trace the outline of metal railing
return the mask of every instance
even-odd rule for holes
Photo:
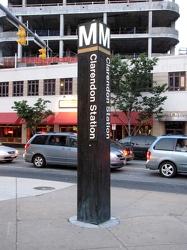
[[[62,63],[75,63],[78,61],[78,57],[76,56],[72,57],[64,57],[60,58],[54,57],[47,58],[46,60],[43,60],[37,57],[25,57],[17,59],[17,63],[18,65],[22,65],[23,68],[25,64],[25,67],[30,66],[39,66],[52,65]],[[4,57],[2,63],[3,66],[6,67],[11,67],[9,68],[15,67],[15,57]]]
[[[52,3],[32,4],[20,5],[9,4],[8,6],[9,8],[12,7],[38,7],[45,6],[43,7],[48,6],[55,6],[72,5],[90,5],[101,4],[105,4],[105,1],[90,1],[86,2],[79,2],[69,3],[65,3],[65,4],[61,2],[62,3]],[[111,0],[113,1],[108,1],[108,4],[113,4],[130,3],[134,3],[149,2],[149,0],[120,0],[122,1],[116,0],[117,1],[113,0]],[[165,1],[170,2],[173,0],[152,0],[152,2],[157,1]]]
[[[110,32],[112,33],[110,34],[137,34],[148,33],[148,27],[136,27],[133,26],[129,27],[125,27],[111,28]],[[35,30],[35,33],[41,37],[44,36],[60,36],[60,31],[58,30]],[[70,34],[64,32],[64,36],[78,35],[78,30],[76,29],[72,29]]]

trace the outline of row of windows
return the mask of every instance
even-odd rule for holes
[[[168,74],[168,91],[185,91],[187,90],[186,87],[186,72],[171,72],[169,73]],[[142,90],[144,91],[149,91],[149,87],[151,89],[153,85],[153,75],[151,75],[150,78],[149,84],[147,89]]]
[[[168,91],[185,91],[187,90],[186,85],[186,72],[169,72],[168,75]],[[152,88],[153,84],[153,75],[154,74],[150,75],[150,80],[149,80],[147,89],[143,89],[142,91],[148,91]]]
[[[71,95],[73,92],[72,87],[73,83],[73,79],[71,78],[66,78],[64,79],[60,79],[60,88],[59,94],[62,95]],[[56,91],[56,80],[54,79],[45,79],[44,82],[43,95],[55,95]],[[39,80],[31,80],[27,82],[28,86],[27,91],[27,95],[30,96],[35,96],[39,95]],[[12,96],[23,96],[23,86],[24,82],[22,81],[13,81]],[[0,97],[8,97],[9,95],[9,82],[0,82]]]
[[[185,91],[186,89],[186,73],[184,72],[171,72],[173,73],[169,73],[169,77],[168,90],[171,91]],[[67,78],[63,79],[60,79],[60,89],[59,94],[62,95],[71,95],[73,92],[72,87],[73,79],[71,78]],[[56,80],[54,79],[46,79],[45,78],[44,83],[43,95],[55,95],[56,85]],[[27,95],[30,96],[35,96],[39,95],[39,80],[32,80],[28,81],[28,88]],[[13,91],[12,96],[23,96],[23,81],[13,81]],[[9,83],[7,82],[0,82],[0,97],[8,97],[9,95]]]

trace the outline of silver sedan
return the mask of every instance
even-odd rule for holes
[[[14,149],[14,148],[2,145],[2,143],[0,143],[0,161],[10,162],[14,161],[12,160],[18,157],[18,150]]]

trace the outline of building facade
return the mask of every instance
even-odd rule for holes
[[[44,40],[50,49],[48,56],[51,58],[61,58],[69,56],[76,56],[77,52],[77,35],[78,25],[96,19],[105,23],[110,27],[111,33],[111,54],[120,54],[123,58],[127,55],[137,55],[146,52],[150,58],[153,54],[175,54],[175,47],[178,42],[178,32],[175,28],[175,23],[179,16],[179,7],[174,0],[111,0],[113,1],[106,0],[88,1],[82,0],[78,1],[68,0],[8,0],[8,7],[12,14],[14,15],[30,29]],[[16,52],[19,59],[24,58],[24,62],[31,63],[38,63],[39,48],[32,36],[28,35],[28,46],[22,46],[17,44],[17,28],[11,23],[7,21],[5,13],[0,10],[0,58],[2,63],[4,63],[3,58],[7,61],[7,57],[14,57]]]
[[[8,0],[8,9],[24,23],[28,23],[28,27],[38,34],[46,43],[50,49],[47,60],[42,60],[38,58],[40,48],[35,44],[32,36],[28,36],[28,43],[25,47],[17,43],[17,28],[6,20],[5,13],[0,11],[0,95],[2,104],[0,108],[0,142],[24,144],[28,138],[25,124],[17,115],[12,108],[14,101],[27,100],[29,105],[33,105],[39,97],[50,101],[48,107],[56,114],[44,120],[38,128],[38,132],[55,131],[77,132],[77,33],[78,25],[97,18],[108,25],[111,30],[111,54],[119,54],[124,58],[128,55],[136,56],[144,52],[150,57],[155,56],[159,57],[159,61],[153,72],[153,80],[160,84],[167,83],[169,88],[166,94],[168,98],[164,105],[165,117],[159,121],[154,119],[153,123],[147,124],[140,133],[150,133],[157,135],[168,133],[185,133],[187,125],[185,100],[186,90],[186,67],[187,59],[186,55],[174,56],[175,46],[178,42],[178,33],[175,27],[175,23],[179,16],[179,8],[175,1],[134,0],[114,1],[91,1],[53,0],[49,1],[23,0]],[[125,136],[125,130],[120,120],[115,117],[111,116],[111,135],[115,140]],[[136,115],[132,122],[132,126],[136,126]],[[124,119],[123,114],[119,113],[120,119]]]
[[[55,113],[55,116],[46,118],[38,128],[38,132],[56,131],[77,132],[77,63],[63,63],[54,65],[1,69],[0,72],[0,96],[2,105],[0,107],[0,141],[10,143],[25,143],[28,138],[24,123],[17,115],[12,108],[14,101],[18,101],[27,100],[29,106],[33,106],[39,97],[50,101],[47,107]],[[144,130],[138,133],[150,133],[156,136],[166,134],[187,134],[187,106],[186,102],[187,90],[186,78],[187,68],[187,55],[183,55],[173,56],[169,55],[160,57],[158,62],[153,71],[153,80],[160,84],[168,83],[168,90],[164,95],[168,96],[163,106],[165,116],[160,120],[153,119],[153,122],[144,127]],[[121,121],[111,115],[111,131],[114,135],[114,139],[119,139],[126,135]],[[132,122],[132,126],[136,126],[136,116]],[[120,112],[120,119],[125,119]]]
[[[164,105],[164,113],[165,117],[158,121],[154,119],[153,126],[153,131],[152,131],[154,135],[171,134],[187,134],[187,106],[186,102],[187,94],[186,78],[187,64],[187,55],[179,55],[177,56],[173,56],[159,57],[159,61],[153,72],[153,76],[154,81],[158,82],[160,85],[166,83],[168,84],[168,90],[166,93],[167,99]]]
[[[39,97],[40,98],[51,101],[47,108],[51,110],[55,113],[56,116],[50,117],[39,126],[37,132],[57,131],[76,132],[77,130],[77,63],[62,63],[62,64],[46,66],[42,66],[1,69],[0,72],[0,77],[4,80],[0,82],[0,97],[3,104],[0,108],[0,141],[6,142],[24,143],[28,140],[24,122],[18,118],[12,107],[15,101],[20,102],[18,101],[26,100],[28,105],[33,106]]]

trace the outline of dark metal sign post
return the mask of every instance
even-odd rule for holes
[[[78,201],[77,212],[77,220],[81,222],[89,223],[98,225],[111,219],[110,198],[110,29],[104,24],[98,21],[93,21],[79,26],[78,37],[78,193],[77,197]]]

